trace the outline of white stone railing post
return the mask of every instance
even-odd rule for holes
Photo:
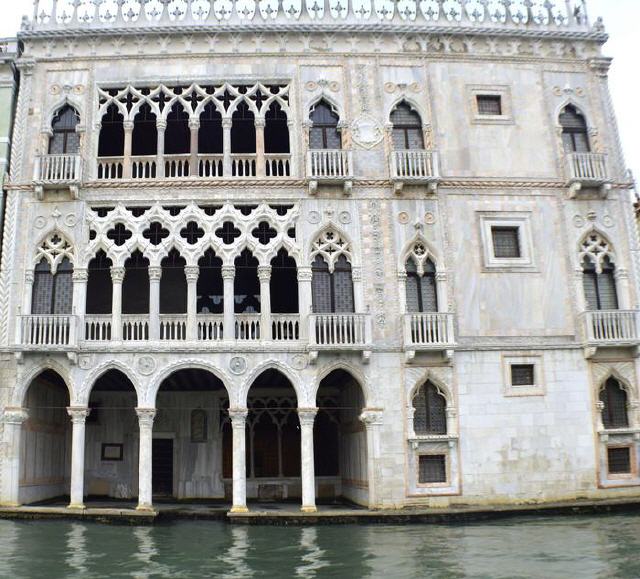
[[[162,274],[162,268],[158,266],[152,266],[148,268],[149,276],[149,288],[150,293],[149,298],[149,340],[156,341],[160,339],[160,286]]]
[[[191,340],[193,341],[197,339],[197,284],[200,270],[198,266],[185,266],[185,273],[187,284],[187,340]]]
[[[20,502],[19,495],[20,463],[22,425],[28,418],[28,413],[26,409],[13,407],[6,407],[2,419],[4,426],[4,436],[5,456],[1,464],[3,468],[2,485],[0,497],[0,505],[12,507],[19,506]]]
[[[315,489],[314,450],[314,423],[318,408],[298,408],[298,415],[300,423],[301,433],[301,471],[302,493],[302,502],[301,511],[309,513],[316,512]]]
[[[246,408],[229,409],[232,426],[233,450],[232,454],[233,470],[233,476],[232,491],[233,499],[231,513],[244,513],[248,512],[246,500],[246,420],[248,412]]]
[[[137,510],[146,511],[153,511],[152,496],[152,457],[153,435],[153,424],[156,413],[156,408],[136,408],[139,424],[139,493]]]
[[[235,311],[234,290],[235,270],[235,266],[222,266],[223,288],[223,309],[224,313],[223,330],[224,341],[230,341],[235,340]]]
[[[270,292],[271,266],[258,266],[258,274],[260,285],[260,339],[264,341],[271,340],[271,307]]]
[[[122,341],[122,289],[125,273],[125,268],[121,267],[111,267],[112,289],[112,341]]]
[[[67,411],[72,421],[72,453],[71,472],[70,495],[70,503],[68,508],[73,509],[84,509],[84,487],[85,465],[85,443],[86,419],[90,413],[90,409],[86,407],[68,407]]]

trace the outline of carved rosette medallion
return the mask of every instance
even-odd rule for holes
[[[366,149],[371,149],[380,143],[384,136],[384,131],[382,126],[375,118],[368,114],[364,113],[353,121],[351,128],[352,139],[355,144]]]
[[[155,359],[151,356],[142,356],[137,359],[136,365],[139,373],[145,376],[151,375],[155,371],[156,367],[156,363]]]
[[[240,356],[233,356],[229,362],[229,368],[231,372],[235,375],[241,375],[245,373],[247,369],[247,362],[245,358]]]

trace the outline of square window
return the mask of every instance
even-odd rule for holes
[[[631,474],[631,447],[615,447],[607,449],[608,469],[609,474]]]
[[[532,364],[513,364],[511,367],[511,386],[535,386],[535,366]]]
[[[516,259],[521,257],[519,234],[519,227],[513,227],[493,226],[491,229],[495,259],[496,258]]]
[[[477,95],[477,106],[478,114],[484,116],[502,116],[502,99],[501,95]]]
[[[447,483],[446,464],[446,457],[443,453],[438,455],[423,455],[419,456],[419,484],[440,483]]]

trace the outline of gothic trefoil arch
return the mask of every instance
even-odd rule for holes
[[[39,263],[44,259],[50,266],[51,274],[55,275],[59,266],[65,258],[74,264],[74,247],[60,231],[53,231],[46,236],[38,245],[36,250],[35,263]]]

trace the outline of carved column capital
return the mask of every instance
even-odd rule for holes
[[[615,273],[615,278],[618,280],[627,280],[629,277],[629,273],[627,269],[621,268],[616,268]]]
[[[165,131],[167,127],[167,121],[163,119],[159,119],[156,123],[156,126],[159,131]]]
[[[78,268],[73,270],[72,278],[74,282],[87,282],[89,277],[88,270],[85,268]]]
[[[359,417],[360,421],[364,423],[366,428],[368,428],[382,424],[383,416],[383,412],[381,409],[365,408]]]
[[[297,274],[297,278],[298,282],[311,282],[313,276],[311,267],[306,266],[298,267]]]
[[[435,275],[436,281],[441,282],[446,282],[447,280],[447,272],[445,271],[437,271]]]
[[[138,416],[140,429],[145,429],[152,430],[153,426],[154,419],[156,415],[156,408],[136,408],[136,412]]]
[[[126,131],[133,131],[134,125],[134,121],[130,120],[124,120],[123,123],[123,129]]]
[[[160,281],[162,276],[162,268],[159,266],[150,266],[148,269],[149,280],[152,281]]]
[[[401,270],[397,272],[397,277],[400,282],[406,282],[407,276],[408,278],[406,271],[402,270]]]
[[[271,274],[272,270],[271,266],[258,266],[258,277],[261,283],[262,282],[269,282],[271,278]]]
[[[26,270],[25,273],[25,283],[29,284],[33,284],[34,282],[35,275],[34,270]]]
[[[223,129],[231,129],[232,125],[232,119],[228,118],[223,118],[222,121],[222,125]]]
[[[315,406],[311,408],[298,408],[297,411],[300,422],[301,427],[309,426],[313,426],[318,410]]]
[[[6,407],[3,413],[2,418],[2,422],[6,424],[20,425],[28,419],[29,415],[27,409],[19,407]]]
[[[111,275],[112,282],[115,283],[122,283],[124,279],[125,273],[125,268],[123,267],[112,267],[110,271]]]
[[[228,412],[231,419],[232,427],[234,429],[245,429],[246,420],[248,413],[248,408],[230,408]]]
[[[234,266],[230,266],[226,265],[228,266],[222,266],[221,270],[222,278],[228,280],[233,280],[235,277],[235,268]]]
[[[196,118],[190,118],[188,122],[189,129],[192,130],[197,130],[200,128],[201,122],[200,124],[200,119]]]
[[[254,123],[256,128],[264,128],[266,124],[266,122],[264,118],[258,118],[260,117],[256,118],[255,117]]]
[[[79,424],[81,425],[85,423],[87,417],[90,415],[91,409],[86,407],[68,407],[67,412],[71,418],[73,424]]]
[[[198,266],[186,266],[184,270],[187,283],[197,282],[199,277],[200,270]]]
[[[597,57],[589,60],[588,64],[590,68],[598,77],[605,78],[607,77],[613,59],[606,57]]]
[[[362,269],[359,267],[353,267],[352,270],[352,279],[354,282],[358,282],[362,281]]]

